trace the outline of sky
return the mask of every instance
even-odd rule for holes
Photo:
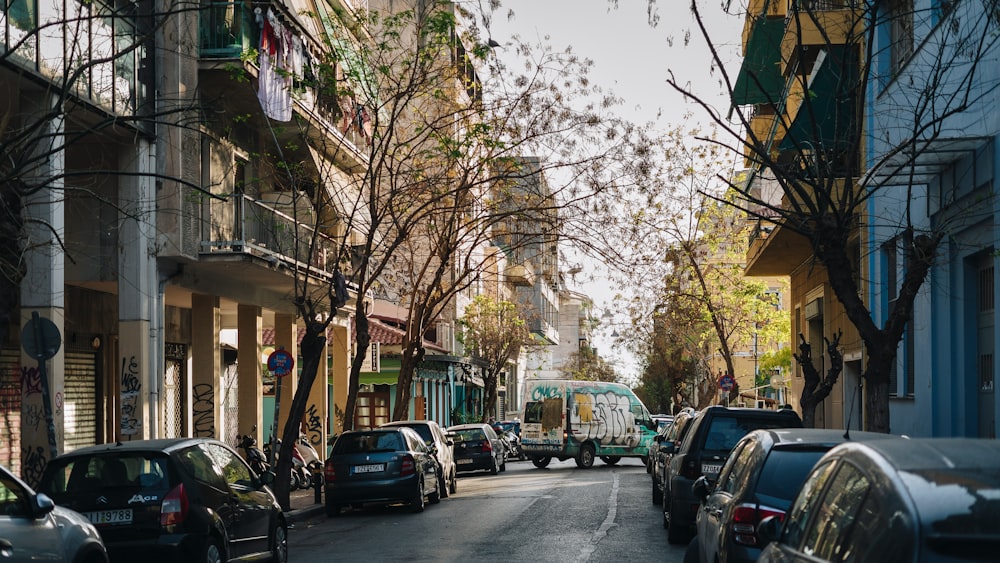
[[[595,61],[590,75],[591,81],[623,98],[621,116],[642,124],[654,122],[665,130],[680,124],[689,112],[695,122],[708,122],[704,109],[688,101],[665,82],[670,70],[681,83],[690,83],[693,92],[712,102],[721,115],[725,115],[729,107],[717,74],[712,75],[710,53],[699,33],[689,8],[690,0],[657,0],[655,9],[660,19],[654,28],[647,23],[647,0],[619,0],[616,8],[610,0],[501,0],[503,8],[495,14],[489,35],[502,45],[515,34],[532,43],[549,43],[557,52],[570,45],[579,56]],[[725,16],[718,0],[699,1],[700,8],[717,49],[721,52],[728,72],[734,77],[740,63],[739,50],[743,19],[739,16]],[[600,355],[615,364],[620,374],[637,383],[640,363],[633,354],[614,344],[611,332],[627,330],[626,319],[622,314],[595,336],[594,341]],[[591,296],[599,317],[606,309],[615,312],[614,297],[620,289],[601,276],[570,288]],[[585,264],[588,270],[598,270],[600,265]],[[686,47],[683,40],[689,30],[691,35]],[[504,57],[504,49],[499,49],[498,56]],[[508,19],[510,9],[514,15]]]

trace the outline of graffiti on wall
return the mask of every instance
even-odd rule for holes
[[[138,362],[135,356],[122,358],[120,385],[120,431],[122,436],[129,438],[140,434],[142,429],[140,395],[142,386],[140,378]]]
[[[40,481],[42,473],[47,462],[46,448],[42,446],[38,446],[34,448],[24,448],[22,458],[23,465],[22,472],[22,477],[31,486],[37,486]]]
[[[316,404],[310,404],[307,409],[303,421],[306,427],[306,433],[311,444],[316,448],[321,450],[322,440],[322,419]]]
[[[214,388],[211,384],[201,383],[193,386],[193,401],[192,412],[194,431],[194,437],[215,437]]]

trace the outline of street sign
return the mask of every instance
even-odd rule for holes
[[[53,358],[61,347],[61,338],[58,327],[49,319],[39,316],[36,311],[24,326],[21,335],[22,346],[27,354],[35,360],[44,361]]]
[[[294,366],[294,359],[291,354],[283,348],[279,348],[270,354],[267,362],[268,370],[273,373],[275,377],[282,377],[290,374]]]
[[[724,391],[728,391],[732,390],[735,386],[735,380],[732,376],[728,374],[724,374],[719,378],[718,383],[720,389]]]

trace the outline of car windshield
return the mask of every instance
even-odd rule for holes
[[[705,438],[704,450],[710,452],[719,452],[725,454],[732,450],[740,439],[753,430],[771,428],[781,428],[789,426],[789,422],[782,418],[773,417],[769,418],[757,417],[736,418],[729,416],[715,416],[711,421],[711,425]]]
[[[346,454],[394,451],[400,451],[405,449],[401,436],[395,432],[375,432],[367,433],[344,434],[336,442],[332,453],[335,455]]]

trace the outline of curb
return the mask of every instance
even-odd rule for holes
[[[324,505],[320,504],[316,504],[304,508],[291,510],[284,512],[285,519],[288,524],[292,524],[304,520],[323,514],[325,509]]]

